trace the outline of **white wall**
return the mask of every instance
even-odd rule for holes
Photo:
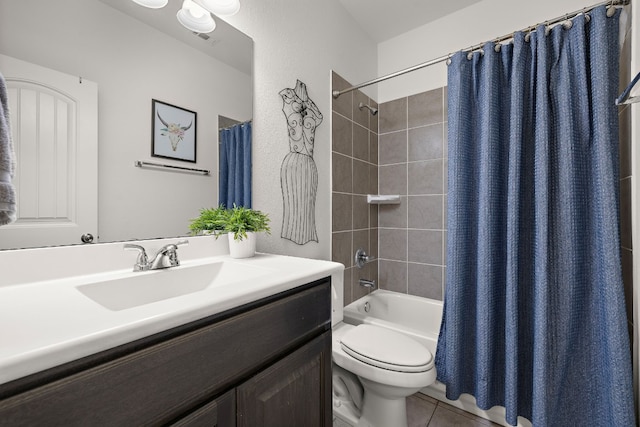
[[[376,44],[370,40],[336,0],[315,1],[311,0],[242,0],[240,12],[226,20],[254,39],[254,73],[255,79],[253,145],[253,207],[268,212],[272,219],[272,236],[260,236],[257,249],[261,251],[330,260],[331,224],[331,187],[330,180],[331,126],[330,69],[334,70],[350,81],[367,80],[376,76]],[[295,87],[297,78],[306,84],[310,98],[316,103],[324,118],[316,132],[314,159],[317,165],[319,178],[316,211],[318,243],[313,242],[300,246],[280,237],[283,210],[280,180],[280,169],[283,158],[289,151],[287,128],[279,93],[282,89]]]
[[[188,219],[197,216],[199,208],[217,205],[217,175],[218,153],[217,118],[219,114],[242,120],[251,119],[252,85],[251,76],[242,73],[143,24],[96,0],[33,0],[3,1],[0,5],[0,52],[11,56],[96,82],[99,92],[99,223],[101,241],[183,235],[188,232]],[[151,158],[151,102],[153,98],[198,112],[197,135],[197,164]],[[143,170],[132,165],[136,159],[213,170],[210,177],[163,171]]]
[[[595,0],[548,0],[526,1],[498,0],[484,0],[460,11],[391,39],[378,45],[378,74],[382,76],[433,59],[438,58],[468,47],[479,44],[544,21],[594,4]],[[426,91],[446,85],[446,65],[442,63],[378,84],[378,102],[380,103]]]

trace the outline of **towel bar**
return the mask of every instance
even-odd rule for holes
[[[135,161],[133,166],[142,168],[145,167],[149,167],[166,168],[180,170],[189,172],[198,173],[205,175],[210,175],[210,170],[184,167],[171,165],[156,163],[141,161]]]

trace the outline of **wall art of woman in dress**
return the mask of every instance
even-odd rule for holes
[[[285,157],[281,166],[281,185],[283,197],[283,220],[281,237],[302,245],[312,241],[318,242],[315,220],[315,206],[318,178],[317,170],[313,157],[315,129],[321,124],[323,119],[322,115],[307,93],[306,85],[298,80],[295,89],[288,88],[284,89],[279,93],[283,101],[283,112],[287,121],[290,151]]]

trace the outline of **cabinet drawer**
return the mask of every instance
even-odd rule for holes
[[[328,280],[315,286],[227,319],[81,372],[0,401],[0,425],[20,426],[49,425],[81,426],[118,425],[144,425],[168,423],[195,407],[203,404],[221,392],[280,357],[286,352],[329,327],[330,321],[330,286]]]

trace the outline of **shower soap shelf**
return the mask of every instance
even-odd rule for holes
[[[371,195],[367,195],[367,202],[370,204],[400,204],[400,195],[373,195],[369,194]]]

